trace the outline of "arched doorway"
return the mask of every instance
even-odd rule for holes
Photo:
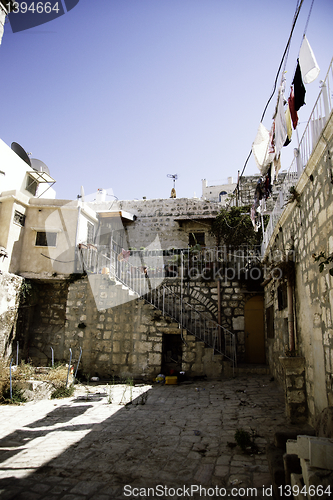
[[[266,360],[265,353],[264,315],[264,297],[261,295],[257,295],[248,300],[245,305],[245,361],[248,363],[264,364]]]

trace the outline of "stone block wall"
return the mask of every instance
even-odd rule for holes
[[[109,277],[103,278],[97,290],[86,277],[72,282],[65,280],[38,284],[40,298],[35,308],[35,313],[29,336],[29,356],[34,364],[41,365],[50,363],[52,346],[54,350],[55,360],[68,361],[70,348],[73,354],[73,365],[77,363],[82,348],[82,356],[79,371],[87,376],[97,376],[109,378],[115,376],[122,378],[131,377],[147,379],[153,378],[160,372],[162,363],[163,334],[182,335],[182,369],[189,375],[217,377],[222,373],[222,356],[214,354],[213,350],[184,330],[180,330],[179,326],[142,298],[135,298],[119,285],[114,285],[107,291]],[[243,358],[245,348],[244,329],[244,304],[248,295],[236,282],[221,283],[221,296],[222,302],[221,323],[224,328],[236,334],[239,361]],[[213,320],[218,320],[218,290],[216,282],[197,281],[184,288],[184,300]],[[177,294],[180,290],[180,281],[176,279],[168,279],[168,284]],[[227,355],[231,354],[227,345]],[[106,293],[108,301],[103,298]],[[228,333],[225,338],[229,342]]]
[[[326,257],[333,254],[333,116],[331,115],[308,162],[296,187],[298,199],[289,203],[281,216],[270,241],[265,258],[276,266],[283,256],[291,255],[295,263],[294,309],[296,353],[305,359],[305,375],[307,400],[311,423],[325,407],[333,404],[333,278],[329,273],[330,264],[320,272],[318,263],[314,259],[314,254],[324,253]],[[266,309],[274,303],[274,338],[267,339],[271,367],[276,374],[282,374],[278,356],[284,356],[284,347],[286,343],[286,312],[277,310],[277,301],[272,299],[278,285],[276,281],[265,287],[266,301]]]
[[[69,357],[64,351],[64,335],[66,319],[66,308],[68,289],[69,284],[67,280],[53,280],[43,281],[33,280],[33,286],[34,290],[30,305],[32,309],[30,317],[24,321],[29,324],[25,325],[23,320],[21,336],[26,332],[26,338],[24,350],[24,357],[28,360],[32,360],[35,365],[40,366],[46,366],[50,365],[52,357],[51,346],[54,350],[54,355],[55,359],[60,360],[66,359],[68,361]]]
[[[24,279],[13,274],[5,273],[0,274],[0,359],[7,361],[15,350],[16,353],[16,328],[18,315],[18,311],[20,299],[20,292]]]
[[[198,199],[178,198],[174,199],[156,199],[125,201],[120,201],[114,204],[112,208],[126,211],[136,216],[136,220],[132,222],[126,223],[126,243],[127,248],[135,248],[139,250],[143,248],[155,249],[156,248],[168,249],[175,248],[187,248],[189,245],[189,232],[205,232],[205,246],[212,246],[216,245],[215,238],[209,234],[210,228],[210,222],[219,212],[221,208],[221,204],[203,201]],[[108,205],[95,203],[89,205],[95,210],[105,210]],[[177,221],[177,218],[182,218],[182,221]]]

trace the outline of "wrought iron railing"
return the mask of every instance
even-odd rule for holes
[[[296,185],[317,143],[321,133],[327,122],[332,112],[333,106],[333,57],[324,81],[321,81],[321,90],[311,113],[298,147],[295,151],[295,156],[290,167],[283,183],[269,221],[264,233],[262,247],[262,255],[264,254],[268,245],[276,225],[290,197],[290,188]]]

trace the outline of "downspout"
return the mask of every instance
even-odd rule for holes
[[[288,326],[289,344],[289,348],[290,352],[295,350],[295,345],[294,324],[293,303],[293,289],[290,276],[289,278],[288,276],[287,285],[287,296],[288,318]]]
[[[75,242],[74,257],[74,273],[78,272],[77,267],[78,253],[77,255],[78,249],[78,243],[79,229],[79,225],[81,210],[81,201],[82,200],[78,199],[78,214],[76,230]]]

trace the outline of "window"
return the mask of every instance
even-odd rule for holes
[[[89,243],[93,244],[94,242],[94,225],[92,223],[88,222],[87,223],[87,243]]]
[[[56,246],[57,234],[58,233],[52,232],[37,231],[36,238],[35,246],[54,247]]]
[[[33,178],[28,175],[27,180],[26,186],[26,190],[30,193],[35,196],[37,191],[38,185],[38,184]]]
[[[274,308],[275,307],[271,306],[266,309],[266,324],[267,338],[274,338]]]
[[[278,310],[280,311],[286,308],[287,306],[287,288],[286,284],[283,284],[279,286],[277,290],[278,306]]]
[[[15,209],[14,215],[13,222],[23,227],[24,227],[25,223],[25,220],[26,216],[20,212],[16,210]]]
[[[199,232],[197,233],[189,233],[189,246],[192,247],[198,244],[198,245],[205,246],[205,233],[203,232]]]

